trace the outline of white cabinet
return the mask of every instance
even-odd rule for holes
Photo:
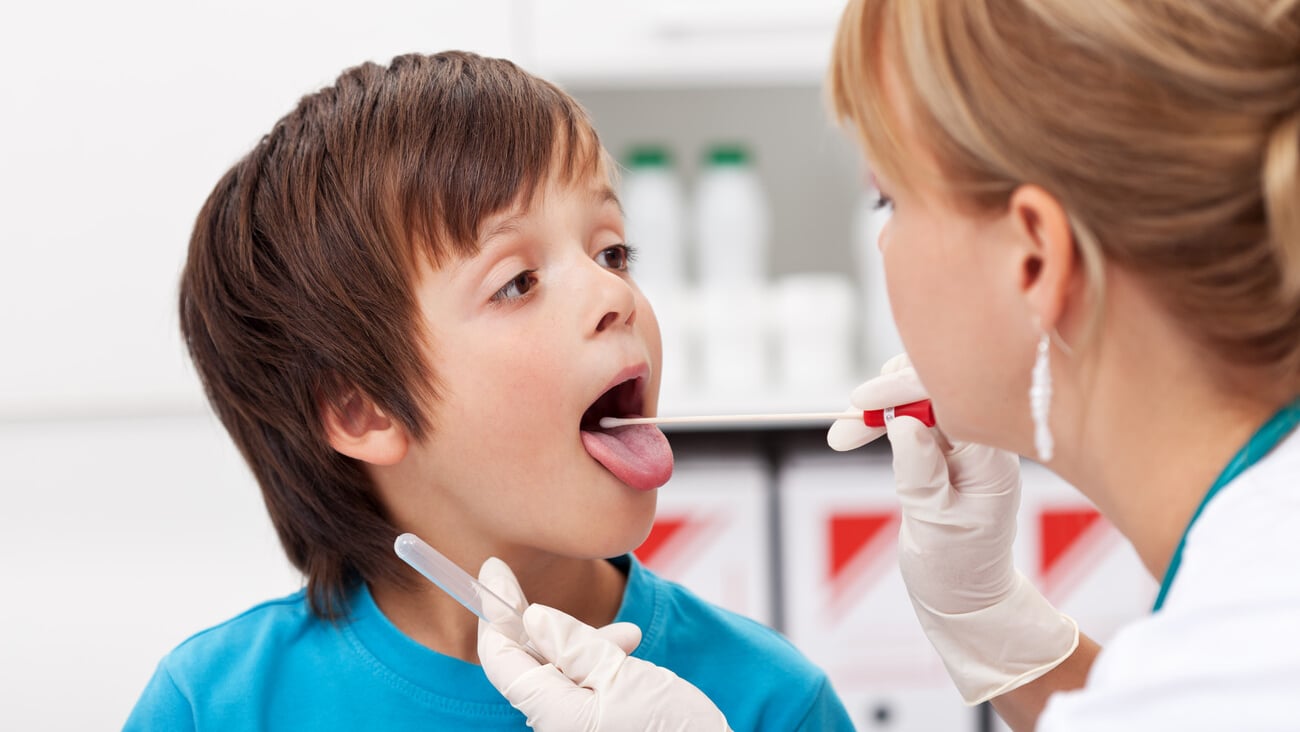
[[[264,3],[248,0],[201,4],[140,0],[106,3],[81,0],[68,4],[25,3],[6,10],[0,56],[6,68],[23,70],[0,77],[5,112],[0,119],[0,358],[0,419],[36,414],[134,413],[199,409],[199,391],[178,334],[175,299],[177,280],[195,215],[219,176],[305,94],[330,82],[343,69],[366,60],[386,61],[398,53],[464,48],[492,55],[514,54],[511,0],[474,1],[383,0],[362,4],[331,0]]]
[[[824,73],[830,54],[834,30],[844,5],[843,0],[808,0],[800,3],[783,0],[668,0],[654,3],[623,0],[539,0],[532,5],[530,62],[534,70],[569,85],[585,86],[647,84],[817,82]]]

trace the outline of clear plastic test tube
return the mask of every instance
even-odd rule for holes
[[[521,611],[493,592],[449,559],[412,533],[403,533],[395,540],[394,549],[398,556],[475,615],[518,643],[540,663],[549,663],[531,643],[523,624]]]

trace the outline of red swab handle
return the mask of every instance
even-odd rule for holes
[[[892,408],[892,417],[908,416],[920,420],[927,428],[936,425],[931,403],[928,399],[897,406]],[[863,415],[864,424],[870,427],[885,427],[886,415],[891,409],[882,409],[880,410],[864,410]]]

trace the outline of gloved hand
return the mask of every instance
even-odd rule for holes
[[[481,567],[478,580],[520,610],[526,607],[523,622],[530,644],[551,663],[539,662],[516,640],[498,630],[498,618],[485,606],[490,622],[479,621],[478,653],[486,675],[509,702],[527,716],[528,725],[539,732],[599,732],[693,730],[709,732],[731,732],[723,714],[701,691],[666,668],[627,655],[639,644],[641,632],[633,623],[617,623],[596,630],[558,610],[542,605],[528,605],[511,570],[500,559],[490,558]]]
[[[850,408],[861,409],[878,409],[910,403],[929,398],[928,394],[917,378],[906,355],[901,353],[882,365],[881,375],[859,386],[850,397]],[[847,451],[859,448],[886,434],[886,427],[869,427],[860,419],[836,420],[830,428],[827,436],[828,444],[834,450]],[[878,406],[860,407],[858,397],[860,391],[870,388],[865,403],[872,403]]]
[[[1012,554],[1021,484],[1018,459],[1015,454],[972,443],[949,442],[939,429],[930,430],[913,418],[897,417],[882,429],[852,427],[850,419],[832,426],[828,441],[834,449],[854,449],[887,431],[892,446],[895,479],[902,515],[899,539],[900,569],[919,621],[966,702],[974,705],[1033,681],[1066,659],[1077,648],[1079,633],[1074,621],[1054,608],[1014,566]],[[855,409],[880,409],[928,397],[904,355],[887,362],[881,376],[857,387],[849,400]]]

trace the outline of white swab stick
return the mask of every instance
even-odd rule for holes
[[[600,426],[605,429],[629,425],[696,424],[773,423],[802,422],[823,422],[844,419],[862,420],[863,411],[849,412],[828,412],[806,413],[731,415],[721,415],[624,418],[604,417],[599,420]]]
[[[883,427],[897,416],[913,417],[929,427],[935,426],[935,417],[931,403],[928,398],[893,407],[861,411],[771,414],[724,415],[668,417],[648,417],[626,418],[604,417],[599,420],[599,426],[606,429],[630,425],[693,424],[737,424],[808,422],[823,422],[843,419],[861,421],[867,426]]]

